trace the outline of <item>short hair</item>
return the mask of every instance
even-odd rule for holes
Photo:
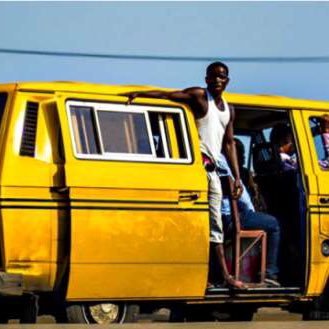
[[[272,144],[279,146],[281,146],[287,143],[288,141],[288,137],[293,135],[292,134],[291,127],[284,123],[277,123],[273,128],[270,134],[270,140]]]
[[[227,75],[229,75],[229,69],[227,65],[219,61],[215,61],[217,62],[214,62],[207,66],[206,73],[208,76],[210,72],[216,67],[223,67],[226,71]]]
[[[323,129],[327,128],[329,125],[329,115],[327,114],[325,114],[320,117],[319,118],[320,128]]]

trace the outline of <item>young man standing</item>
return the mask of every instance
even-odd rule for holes
[[[182,90],[166,92],[157,90],[144,92],[134,92],[121,94],[128,97],[128,105],[137,97],[166,99],[186,104],[190,107],[194,115],[199,134],[202,155],[208,178],[208,196],[210,211],[210,241],[214,247],[220,263],[223,276],[226,283],[229,286],[240,289],[244,288],[244,284],[240,281],[235,280],[228,272],[225,260],[223,244],[224,239],[221,212],[221,206],[222,192],[219,178],[216,172],[216,161],[219,159],[222,149],[230,164],[235,179],[233,197],[237,198],[241,195],[242,191],[235,147],[233,131],[234,109],[228,105],[222,96],[222,94],[229,82],[229,69],[224,63],[218,62],[214,62],[207,67],[205,80],[207,88],[193,87]]]

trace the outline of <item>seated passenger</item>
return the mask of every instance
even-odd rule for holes
[[[320,118],[319,123],[320,121],[320,131],[325,155],[324,159],[318,161],[322,169],[329,169],[329,115],[324,115]]]
[[[280,287],[280,283],[278,281],[278,256],[280,240],[280,228],[277,219],[274,217],[265,213],[255,211],[255,209],[252,203],[246,188],[244,188],[241,196],[238,200],[238,206],[240,215],[241,227],[246,230],[252,230],[256,229],[265,231],[267,234],[267,248],[266,271],[265,283],[269,286],[274,287]],[[222,202],[222,218],[225,231],[229,233],[232,229],[232,222],[230,202],[227,196],[224,196]],[[219,176],[228,175],[232,177],[232,173],[223,154],[217,163],[220,169]]]
[[[245,148],[242,142],[239,139],[235,138],[234,139],[236,147],[237,157],[239,168],[241,179],[249,194],[252,200],[254,206],[257,211],[266,211],[266,204],[264,199],[259,190],[258,186],[254,180],[252,174],[249,169],[244,167],[245,159]]]
[[[282,167],[283,171],[296,170],[298,166],[294,143],[293,141],[293,137],[291,129],[288,125],[283,123],[278,123],[280,124],[275,125],[272,130],[270,136],[270,140],[273,145],[278,149],[282,163]]]

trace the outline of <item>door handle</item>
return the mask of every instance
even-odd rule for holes
[[[180,192],[179,193],[179,201],[193,201],[197,200],[200,196],[200,193],[198,192],[190,192],[182,191]]]
[[[329,197],[321,197],[319,200],[321,204],[329,204]]]
[[[61,187],[53,186],[51,187],[50,188],[50,192],[52,193],[67,194],[69,192],[69,188],[67,187]]]

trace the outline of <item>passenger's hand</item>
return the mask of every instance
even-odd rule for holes
[[[238,199],[242,195],[243,189],[243,188],[242,184],[240,180],[235,180],[233,186],[233,191],[232,196],[234,199]]]

